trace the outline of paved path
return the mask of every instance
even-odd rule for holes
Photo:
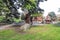
[[[7,29],[13,27],[20,27],[24,29],[28,28],[29,25],[27,24],[23,21],[22,22],[10,24],[6,25],[0,26],[0,30]]]
[[[0,26],[0,30],[6,29],[12,26],[14,24],[10,24],[8,25]]]
[[[4,22],[2,26],[0,23],[0,30],[5,29],[7,29],[14,26],[14,27],[17,26],[21,26],[25,24],[25,23],[26,22],[22,21],[18,23],[15,23],[4,25]]]

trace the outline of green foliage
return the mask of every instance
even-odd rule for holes
[[[6,12],[7,11],[8,13],[9,10],[6,6],[4,2],[2,1],[4,0],[0,0],[0,11],[5,11]]]
[[[13,18],[13,20],[17,23],[23,20],[19,19]]]
[[[36,14],[32,14],[30,15],[35,17],[38,16],[42,16],[42,13],[34,13]]]
[[[36,6],[36,0],[25,0],[25,3],[23,7],[24,7],[29,10],[35,8]]]
[[[55,12],[50,12],[48,15],[52,18],[50,19],[54,19],[55,18],[56,20],[56,16]]]
[[[51,12],[50,11],[49,16],[54,17],[56,16],[55,12]]]
[[[3,16],[0,16],[0,22],[3,21],[4,17],[3,19]]]
[[[39,0],[24,0],[24,5],[21,7],[27,9],[28,11],[32,10],[30,11],[34,11],[30,13],[38,13],[33,9],[35,9],[37,5],[37,1]],[[10,11],[4,2],[3,1],[5,0],[0,0],[0,12],[4,11],[5,12],[9,13]],[[14,17],[14,21],[18,22],[19,20],[20,19],[15,19]],[[18,0],[21,1],[22,3],[22,0]],[[37,15],[39,14],[34,14]],[[5,14],[4,16],[6,16]],[[6,17],[6,19],[7,19],[7,18]]]

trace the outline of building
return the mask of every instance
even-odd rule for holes
[[[45,19],[45,23],[50,24],[51,22],[51,17],[47,15]]]
[[[57,16],[57,20],[60,21],[60,14],[55,15]]]

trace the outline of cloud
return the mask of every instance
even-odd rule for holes
[[[49,12],[53,11],[57,14],[60,14],[58,12],[58,8],[60,8],[60,0],[47,0],[49,1],[42,2],[41,1],[39,5],[40,7],[41,8],[45,10],[44,15],[45,17]]]

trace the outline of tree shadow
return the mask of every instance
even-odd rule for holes
[[[12,27],[15,32],[21,34],[25,34],[27,32],[23,30],[25,29],[21,29],[21,26],[23,25],[13,25]]]

